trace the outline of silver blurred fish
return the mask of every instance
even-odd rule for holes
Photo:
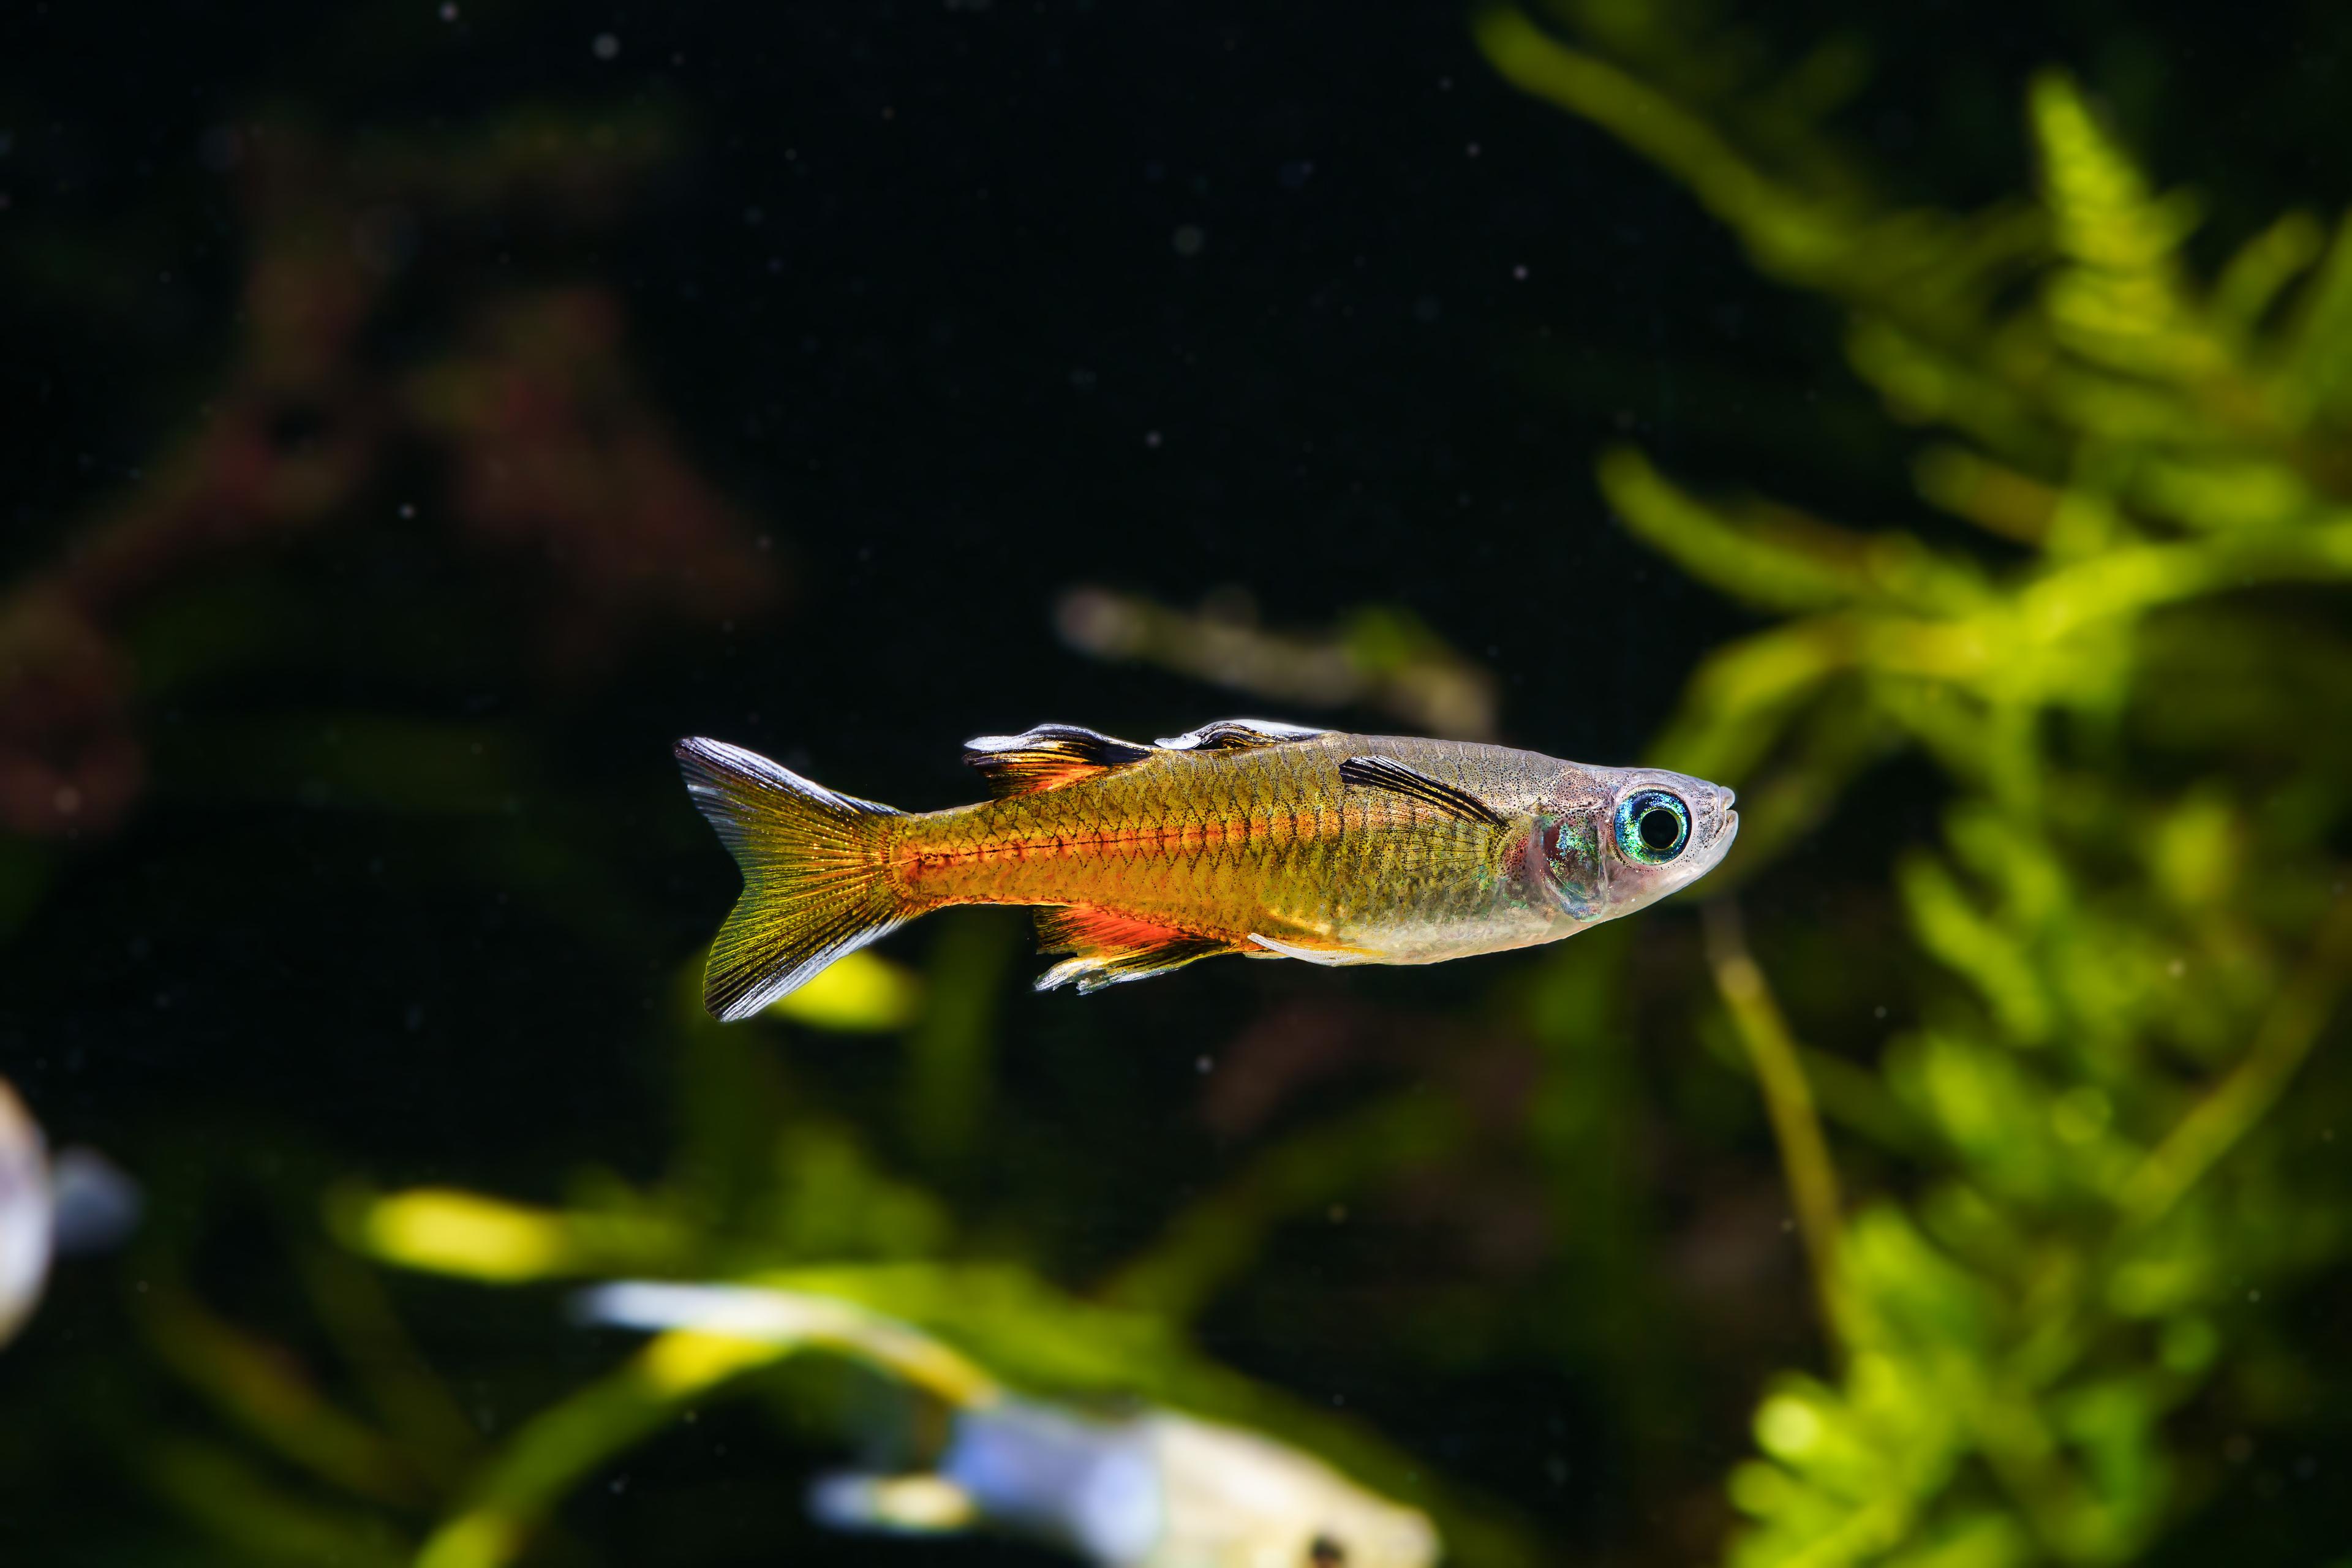
[[[54,1255],[100,1249],[118,1242],[135,1224],[141,1202],[135,1184],[95,1151],[69,1147],[51,1162],[41,1130],[6,1079],[0,1079],[0,1345],[14,1338],[31,1316],[44,1290]]]
[[[904,1475],[841,1474],[821,1479],[811,1492],[812,1511],[836,1528],[922,1533],[991,1527],[1058,1546],[1105,1568],[1429,1568],[1440,1552],[1437,1532],[1424,1514],[1370,1494],[1318,1459],[1253,1432],[1156,1408],[1122,1418],[1099,1418],[990,1388],[956,1409],[950,1440],[932,1471]],[[871,1360],[903,1367],[924,1337],[906,1325],[830,1298],[756,1288],[622,1283],[590,1291],[582,1300],[583,1314],[595,1321],[649,1330],[680,1330],[764,1341],[857,1348],[869,1337]]]

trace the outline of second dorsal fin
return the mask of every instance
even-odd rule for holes
[[[1019,735],[978,736],[966,742],[963,761],[982,773],[997,797],[1005,797],[1060,787],[1151,756],[1153,749],[1073,725],[1044,724]]]

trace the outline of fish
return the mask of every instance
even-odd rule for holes
[[[811,1492],[812,1512],[835,1528],[920,1533],[979,1525],[1052,1544],[1106,1568],[1425,1568],[1438,1557],[1438,1535],[1425,1514],[1366,1492],[1319,1460],[1255,1432],[1160,1408],[1107,1419],[1031,1399],[1008,1397],[958,1412],[935,1470],[907,1475],[836,1474],[820,1479]]]
[[[1041,951],[1064,957],[1035,983],[1089,993],[1224,953],[1328,965],[1428,963],[1548,942],[1640,909],[1706,874],[1728,851],[1738,827],[1732,790],[1664,769],[1593,767],[1519,750],[1464,742],[1353,733],[1237,718],[1144,745],[1065,723],[968,741],[962,759],[983,777],[992,799],[916,815],[827,789],[753,752],[711,738],[686,738],[675,749],[691,797],[739,864],[745,889],[710,949],[703,1000],[722,1021],[753,1016],[843,956],[937,909],[966,904],[1036,905]]]
[[[813,1515],[835,1529],[910,1534],[989,1530],[1053,1545],[1104,1568],[1429,1568],[1440,1552],[1440,1536],[1426,1514],[1369,1491],[1319,1459],[1257,1432],[1152,1405],[1109,1416],[1005,1391],[976,1373],[950,1383],[960,1389],[946,1441],[929,1468],[905,1473],[838,1472],[818,1478],[808,1496]],[[901,1372],[953,1353],[908,1326],[850,1303],[793,1289],[620,1280],[583,1294],[579,1315],[604,1324],[845,1349]]]
[[[0,1346],[22,1331],[44,1293],[53,1260],[58,1254],[96,1250],[114,1245],[135,1226],[142,1200],[135,1184],[95,1151],[68,1147],[51,1159],[43,1131],[8,1080],[0,1078]]]

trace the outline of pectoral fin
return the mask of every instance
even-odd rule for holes
[[[1075,955],[1049,968],[1034,984],[1041,992],[1074,983],[1083,994],[1110,984],[1150,977],[1211,955],[1235,951],[1234,944],[1223,939],[1164,927],[1088,906],[1041,909],[1037,917],[1041,952]]]
[[[1342,781],[1352,785],[1383,790],[1412,797],[1458,818],[1493,826],[1505,826],[1509,818],[1471,792],[1432,776],[1393,759],[1376,755],[1352,756],[1341,761],[1339,770]]]

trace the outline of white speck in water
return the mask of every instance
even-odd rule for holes
[[[415,505],[412,502],[404,502],[397,508],[399,517],[404,520],[413,520],[416,514]]]
[[[1334,1204],[1328,1211],[1328,1217],[1330,1223],[1335,1225],[1347,1223],[1349,1212],[1345,1205]]]
[[[438,8],[438,16],[444,23],[453,23],[458,18],[459,7],[454,3],[445,1]]]
[[[2176,957],[2167,964],[2167,973],[2173,978],[2178,979],[2184,975],[2186,971],[2186,964],[2183,959]]]
[[[2259,1304],[2262,1299],[2262,1294],[2259,1289],[2249,1289],[2247,1300],[2252,1304]]]
[[[1466,144],[1465,155],[1472,158],[1479,157],[1481,151],[1480,143],[1473,142]]]
[[[592,51],[599,60],[611,60],[616,58],[620,49],[619,41],[614,34],[607,32],[596,35],[592,43]]]
[[[1884,1005],[1878,1005],[1874,1009],[1874,1018],[1883,1020],[1888,1016],[1888,1008]]]
[[[1212,1071],[1213,1066],[1213,1059],[1209,1057],[1204,1055],[1196,1058],[1196,1070],[1200,1073],[1205,1075]]]
[[[1157,429],[1145,432],[1144,444],[1150,448],[1158,448],[1162,443],[1161,434]]]
[[[1172,235],[1173,248],[1180,257],[1191,258],[1199,255],[1205,247],[1205,232],[1196,225],[1187,224],[1177,226]]]
[[[1528,276],[1528,268],[1523,264],[1513,266],[1512,274],[1515,280],[1525,281]]]

